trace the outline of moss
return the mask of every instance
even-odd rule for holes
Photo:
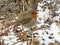
[[[60,32],[57,33],[60,34]]]
[[[33,41],[33,45],[39,45],[39,42],[37,41]]]

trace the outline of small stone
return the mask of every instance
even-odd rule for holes
[[[46,34],[48,34],[47,30],[46,32],[45,30]]]
[[[53,33],[49,34],[52,35],[53,35]]]
[[[58,45],[58,43],[51,43],[48,45]]]
[[[44,41],[45,41],[45,39],[41,39]]]
[[[42,45],[45,45],[45,43],[42,43]]]
[[[49,39],[53,39],[55,37],[49,37]]]

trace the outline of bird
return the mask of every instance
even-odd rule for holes
[[[37,18],[37,14],[35,10],[33,9],[28,9],[28,11],[23,12],[19,14],[18,15],[18,19],[15,23],[15,26],[21,24],[24,26],[22,27],[31,28],[36,24]]]

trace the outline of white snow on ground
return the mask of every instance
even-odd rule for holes
[[[27,44],[26,40],[25,42],[20,42],[14,45],[27,45]]]
[[[11,44],[16,43],[18,38],[15,36],[13,32],[12,32],[7,36],[3,36],[2,38],[4,41],[6,45],[13,45]]]
[[[60,34],[57,33],[60,32],[60,28],[58,28],[58,27],[54,22],[53,25],[52,23],[49,31],[49,29],[43,30],[39,30],[34,32],[38,32],[40,39],[39,37],[40,43],[40,44],[45,43],[47,45],[50,43],[55,43],[55,40],[59,42],[60,44]],[[53,39],[49,39],[49,36],[54,37]],[[53,33],[53,35],[49,35],[52,33]],[[47,31],[48,33],[49,34],[46,33]],[[43,39],[45,40],[42,40]]]
[[[60,28],[55,24],[57,23],[53,23],[51,24],[49,29],[41,30],[36,31],[34,32],[38,32],[40,39],[39,37],[40,41],[40,44],[45,43],[47,45],[50,43],[55,43],[55,41],[59,42],[60,44],[60,34],[57,33],[60,32]],[[41,25],[44,25],[44,21],[48,19],[50,17],[49,14],[49,10],[47,8],[46,11],[42,12],[44,11],[40,11],[42,10],[40,7],[41,4],[39,2],[38,5],[38,10],[41,10],[36,13],[40,13],[38,14],[38,18],[42,19],[40,21],[39,19],[37,20],[41,23],[36,25],[38,26],[36,27],[41,27]],[[55,20],[60,21],[60,16],[57,16],[53,18],[53,21],[57,21]],[[49,39],[49,36],[52,37],[53,37],[53,39]],[[56,13],[60,13],[59,9]],[[53,35],[49,35],[51,34],[53,33]],[[48,33],[49,34],[46,33],[47,31]],[[42,4],[42,5],[43,5],[44,4]],[[45,40],[42,40],[43,39]]]

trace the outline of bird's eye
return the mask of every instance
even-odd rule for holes
[[[32,14],[34,14],[33,12]]]
[[[31,14],[38,14],[35,12],[33,13]]]

